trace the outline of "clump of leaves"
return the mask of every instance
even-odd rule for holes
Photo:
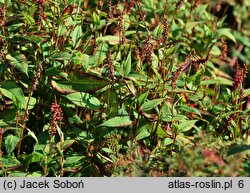
[[[24,1],[0,3],[1,28],[0,33],[0,102],[1,106],[0,119],[0,158],[1,176],[110,176],[122,175],[213,176],[248,175],[249,165],[245,163],[249,158],[241,149],[248,151],[249,121],[249,89],[245,88],[244,80],[247,75],[248,61],[231,57],[227,44],[232,46],[239,41],[239,37],[226,26],[225,17],[217,13],[220,5],[198,1],[179,1],[175,0],[161,1],[94,1],[72,1]],[[237,157],[242,163],[237,167],[229,163]],[[230,56],[230,66],[225,67]],[[224,70],[229,67],[234,73]],[[229,173],[233,167],[236,173]],[[206,137],[199,136],[202,131]]]

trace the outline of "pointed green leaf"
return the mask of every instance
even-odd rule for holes
[[[28,134],[27,135],[32,137],[34,140],[35,138],[35,140],[38,144],[38,140],[34,132],[27,128],[28,132]]]
[[[28,64],[26,58],[23,54],[16,53],[12,55],[8,54],[7,54],[6,58],[9,64],[20,71],[26,74],[27,76],[28,74]]]
[[[100,126],[113,127],[124,127],[128,126],[132,124],[132,121],[131,121],[129,116],[116,116],[118,117],[114,117],[110,119],[109,119],[100,125]]]
[[[250,95],[250,87],[249,89],[245,89],[244,92],[244,97],[248,97],[246,96]]]
[[[42,177],[44,174],[41,172],[33,172],[31,173],[26,175],[25,177]]]
[[[32,154],[28,155],[27,154],[28,158],[26,159],[30,159],[27,161],[30,161],[32,163],[40,162],[41,160],[45,158],[45,154],[44,156],[43,154],[36,151],[35,150]]]
[[[177,114],[177,116],[176,114],[173,118],[171,115],[164,117],[161,118],[161,120],[167,122],[178,121],[182,121],[187,119],[188,118],[184,115]]]
[[[146,92],[142,94],[138,97],[138,101],[141,106],[146,100],[148,96],[149,91],[146,91]]]
[[[15,136],[11,134],[10,134],[6,137],[5,142],[5,147],[8,154],[9,154],[14,150],[16,146],[19,141],[19,137],[17,136]]]
[[[142,110],[144,111],[148,111],[154,108],[162,102],[165,98],[159,98],[161,99],[156,99],[150,100],[144,103],[141,107]]]
[[[166,131],[164,127],[164,129],[160,126],[157,127],[157,132],[156,132],[158,137],[162,139],[167,138],[165,137],[169,137],[169,135],[167,131]],[[156,129],[156,123],[154,126],[154,129]]]
[[[53,60],[69,60],[72,56],[73,55],[67,52],[57,52],[59,53],[55,53],[50,56],[50,59]]]
[[[99,43],[100,41],[100,43],[107,42],[111,45],[114,45],[119,44],[120,39],[119,36],[115,36],[107,35],[106,36],[100,37],[97,38],[96,41],[97,42]]]
[[[202,24],[204,22],[198,21],[194,21],[196,22],[190,22],[186,23],[185,30],[191,30],[195,27]]]
[[[85,54],[82,54],[81,52],[78,52],[74,53],[74,54],[72,58],[71,57],[71,62],[75,65],[81,65],[84,69],[85,71],[89,71],[88,70],[90,66],[88,65],[89,61],[89,55]]]
[[[112,149],[104,147],[102,148],[101,148],[104,152],[109,153],[113,153]]]
[[[165,138],[163,144],[166,146],[172,144],[174,141],[173,140],[169,138]]]
[[[28,15],[27,13],[23,11],[22,13],[21,11],[21,13],[26,21],[27,21],[29,25],[31,25],[35,24],[35,21],[32,16]]]
[[[228,38],[234,42],[235,44],[236,42],[236,40],[232,33],[230,32],[230,28],[222,28],[218,30],[218,34],[222,36],[224,36]]]
[[[74,164],[79,163],[83,158],[84,160],[85,156],[80,155],[82,156],[76,155],[74,156],[70,156],[66,157],[65,164],[66,165],[72,166],[72,164]]]
[[[28,109],[31,110],[33,107],[34,109],[34,107],[36,103],[36,98],[32,97],[28,98],[30,97],[25,97],[25,104],[23,106],[24,110],[26,108],[28,100],[29,99]]]
[[[124,76],[126,76],[124,77],[128,76],[131,71],[131,51],[130,51],[125,61],[122,62],[121,67],[120,73]]]
[[[228,152],[228,156],[240,153],[247,151],[248,153],[250,150],[250,145],[235,145],[231,147],[230,148]]]
[[[161,24],[159,24],[159,25],[154,28],[156,29],[154,29],[152,34],[154,38],[155,39],[159,39],[161,37],[163,29],[163,25]]]
[[[196,122],[198,121],[196,120],[189,120],[184,122],[183,122],[178,125],[177,128],[178,126],[178,131],[180,132],[184,132],[188,131],[194,127]]]
[[[82,35],[82,27],[79,25],[77,25],[72,33],[72,42],[73,46],[75,46],[77,42],[80,38]]]
[[[16,171],[11,172],[8,176],[11,177],[27,177],[28,173],[24,172]]]
[[[94,97],[91,95],[87,93],[80,92],[76,92],[76,93],[69,94],[65,96],[68,99],[73,103],[77,105],[78,106],[82,107],[86,107],[94,110],[99,108],[101,104],[99,100],[95,97]]]
[[[79,115],[74,114],[76,113],[72,111],[69,107],[62,105],[61,106],[63,110],[63,114],[64,113],[68,120],[69,124],[73,125],[74,124],[81,124],[84,122],[77,116]]]
[[[100,43],[100,46],[99,44],[96,52],[96,53],[90,57],[89,62],[89,64],[87,65],[92,66],[97,66],[102,63],[107,56],[107,55],[109,48],[108,44],[104,43]]]
[[[14,96],[13,95],[9,90],[2,88],[0,88],[1,93],[0,91],[0,93],[4,96],[12,100]]]
[[[181,106],[177,106],[176,109],[186,112],[194,113],[200,116],[202,115],[200,113],[199,110],[196,109],[196,108],[184,105],[179,105]]]
[[[67,94],[75,92],[93,92],[102,88],[108,85],[109,83],[109,81],[103,78],[98,77],[94,75],[86,74],[85,74],[81,77],[75,77],[77,76],[71,77],[71,81],[63,80],[52,80],[51,83],[52,87],[58,91],[64,94]]]
[[[2,82],[1,85],[2,88],[0,88],[1,91],[5,91],[2,93],[7,95],[4,96],[8,97],[12,97],[10,99],[14,101],[12,102],[19,103],[20,101],[21,105],[19,106],[25,108],[26,101],[23,93],[22,89],[19,87],[13,82],[9,81],[4,81],[6,82]]]
[[[201,85],[207,85],[214,84],[225,85],[232,86],[233,82],[230,80],[225,78],[221,78],[221,77],[219,78],[204,80],[201,82]]]
[[[159,65],[157,64],[159,64],[159,60],[157,56],[157,54],[156,56],[153,52],[152,57],[152,67],[156,69],[157,69]]]
[[[16,37],[19,37],[25,39],[29,41],[38,44],[36,45],[40,45],[40,44],[43,40],[44,39],[39,36],[31,35],[32,36],[23,35],[19,35]]]
[[[150,134],[146,129],[141,132],[136,136],[136,140],[140,140],[150,136]]]
[[[48,76],[60,76],[64,78],[68,78],[68,74],[64,72],[62,72],[62,70],[60,68],[56,67],[52,67],[45,70],[45,75]]]
[[[238,31],[234,31],[234,35],[238,41],[239,41],[246,46],[250,48],[250,39],[249,35],[244,35],[242,32]]]
[[[72,144],[77,140],[72,139],[68,139],[64,141],[63,144],[63,149],[65,149],[71,146],[72,146]]]
[[[17,169],[20,165],[18,164],[20,164],[19,160],[17,160],[15,156],[7,155],[8,156],[4,156],[2,159],[2,164],[5,168],[12,167],[17,167]]]

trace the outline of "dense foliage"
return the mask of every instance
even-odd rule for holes
[[[235,1],[167,0],[132,0],[128,1],[100,0],[91,1],[85,0],[0,0],[0,172],[0,176],[250,176],[250,136],[250,92],[247,75],[250,58],[250,0]]]

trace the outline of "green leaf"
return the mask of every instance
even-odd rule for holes
[[[81,38],[82,34],[82,27],[79,25],[77,25],[72,33],[72,43],[75,48],[75,46],[76,44],[79,39]]]
[[[40,42],[41,44],[43,40],[44,39],[39,36],[31,35],[32,36],[21,35],[16,36],[24,39],[25,39],[29,41],[38,44],[36,45],[40,45]]]
[[[1,117],[0,119],[2,122],[0,125],[3,126],[6,124],[8,125],[6,126],[10,126],[6,123],[13,123],[16,119],[17,113],[17,109],[15,108],[11,108],[9,109],[5,109],[1,112],[0,113],[0,117]]]
[[[9,125],[2,119],[0,119],[0,127],[7,127]],[[0,116],[2,117],[1,113]],[[12,118],[12,120],[13,120],[13,119]],[[4,131],[4,130],[3,129],[3,131]]]
[[[6,58],[9,64],[20,71],[24,73],[28,76],[28,64],[26,58],[23,54],[16,53],[12,55],[8,54],[7,53]]]
[[[156,99],[150,100],[144,103],[141,107],[142,110],[144,111],[148,111],[154,108],[162,102],[165,98],[158,98],[160,99]]]
[[[67,52],[58,52],[53,54],[50,56],[51,61],[52,60],[67,60],[71,59],[72,56],[73,55]]]
[[[15,102],[17,106],[21,108],[22,106],[24,109],[26,102],[22,89],[19,87],[13,82],[9,81],[4,81],[6,82],[2,82],[1,85],[2,88],[0,88],[1,91],[3,91],[3,94],[7,94],[4,96],[9,97],[10,97],[10,92],[12,95],[10,99],[13,100],[14,104]],[[19,106],[18,102],[19,103],[20,101],[21,105]]]
[[[191,30],[195,27],[200,25],[204,23],[200,21],[196,21],[194,22],[190,22],[186,23],[185,30]]]
[[[238,41],[239,41],[243,44],[248,47],[250,47],[250,37],[243,34],[242,32],[238,31],[235,30],[234,33],[234,35]]]
[[[230,28],[222,28],[218,30],[218,34],[222,36],[224,36],[228,38],[234,42],[235,44],[236,42],[236,40],[232,33],[230,32]]]
[[[102,43],[99,45],[98,46],[96,53],[90,57],[89,62],[89,64],[87,65],[92,66],[97,66],[103,62],[104,60],[105,59],[106,59],[109,48],[108,44],[104,43]]]
[[[30,97],[28,107],[29,110],[33,109],[36,103],[36,98],[32,97]],[[25,97],[25,103],[23,107],[25,110],[28,100],[29,97]]]
[[[28,173],[24,172],[17,171],[13,171],[13,173],[12,171],[8,177],[27,177]]]
[[[207,15],[209,15],[205,13],[207,13],[206,9],[207,11],[208,4],[203,4],[205,5],[200,4],[199,5],[194,11],[200,15],[200,14],[204,15],[202,14]]]
[[[45,75],[48,76],[60,76],[64,78],[68,78],[68,74],[64,72],[62,72],[60,68],[56,67],[52,67],[45,70]]]
[[[6,168],[11,167],[15,167],[15,166],[17,167],[21,165],[19,165],[20,163],[16,158],[16,157],[8,155],[3,157],[2,158],[2,165]]]
[[[150,134],[146,129],[141,132],[136,136],[136,140],[140,140],[150,136]]]
[[[152,68],[157,69],[159,65],[158,66],[159,60],[158,58],[153,52],[152,57]]]
[[[129,79],[130,79],[135,82],[136,82],[136,84],[142,85],[138,82],[144,81],[142,82],[146,82],[148,80],[148,76],[142,72],[139,73],[135,72],[133,74],[133,72],[129,74]]]
[[[169,115],[170,116],[162,117],[161,120],[166,122],[179,121],[185,120],[188,118],[184,115],[180,115],[178,114],[173,117]]]
[[[75,141],[74,139],[68,139],[64,141],[63,144],[63,149],[65,149],[71,146]]]
[[[35,138],[35,140],[38,144],[38,140],[34,132],[27,128],[28,132],[28,134],[27,135],[32,137],[34,140]]]
[[[163,25],[161,24],[159,24],[159,25],[154,28],[156,29],[154,29],[152,34],[155,40],[156,39],[160,39],[160,38],[162,34],[163,29]]]
[[[250,145],[235,145],[231,147],[230,148],[228,152],[228,156],[244,152],[250,150]]]
[[[177,128],[178,126],[178,131],[180,132],[184,132],[188,131],[196,125],[194,124],[198,121],[196,120],[189,120],[184,122],[183,122],[178,125]]]
[[[113,153],[112,149],[104,147],[105,148],[101,148],[104,152],[109,153]]]
[[[160,126],[157,127],[157,132],[156,132],[158,137],[162,139],[167,138],[165,137],[169,137],[169,135],[167,131]],[[156,129],[156,123],[154,126],[154,129]]]
[[[100,24],[100,19],[99,15],[95,12],[93,12],[91,16],[92,16],[92,20],[93,24],[98,25]]]
[[[244,97],[246,97],[250,95],[250,87],[249,89],[245,89],[244,92]]]
[[[11,94],[13,93],[8,90],[3,88],[0,88],[1,94],[6,97],[12,100],[14,96],[15,95]]]
[[[33,152],[31,155],[30,163],[31,162],[32,163],[36,162],[40,162],[41,160],[45,158],[45,157],[46,156],[41,153],[37,152]]]
[[[81,128],[77,127],[73,127],[73,130],[78,139],[86,139],[88,135],[87,132],[82,130]]]
[[[221,51],[219,47],[215,45],[214,45],[211,50],[210,53],[212,55],[217,56],[221,55]]]
[[[88,74],[84,74],[83,76],[78,78],[79,77],[74,76],[73,78],[72,76],[70,81],[62,80],[52,80],[51,83],[52,87],[58,91],[59,92],[65,94],[67,94],[75,92],[93,92],[102,88],[108,85],[109,83],[109,81],[103,78],[93,75]]]
[[[159,74],[158,67],[156,69],[153,64],[152,67],[151,67],[157,78],[159,82],[162,82],[163,81],[161,75]],[[153,61],[155,61],[154,59]],[[158,62],[157,61],[157,63],[158,63]]]
[[[125,36],[126,34],[126,33],[128,30],[127,30],[129,27],[131,23],[129,17],[129,15],[128,14],[124,14],[124,28],[126,32],[125,31]],[[134,33],[135,35],[135,32]]]
[[[15,136],[11,134],[10,134],[6,137],[5,142],[5,147],[8,154],[9,154],[14,150],[16,146],[19,141],[19,137],[17,136]]]
[[[200,113],[199,110],[196,109],[196,108],[184,105],[179,105],[181,106],[177,106],[176,109],[186,112],[194,113],[200,116],[202,115]]]
[[[71,167],[72,164],[76,164],[77,163],[86,157],[84,156],[70,156],[66,158],[65,165],[70,165]]]
[[[207,85],[214,84],[225,85],[232,86],[233,83],[234,82],[228,79],[224,78],[219,77],[221,78],[219,78],[204,80],[201,82],[201,85]]]
[[[43,154],[36,151],[35,151],[31,154],[23,154],[20,156],[21,158],[22,161],[23,159],[22,163],[26,164],[24,165],[29,165],[31,163],[35,163],[39,162],[43,159],[45,158],[45,154],[44,156]]]
[[[131,71],[131,51],[130,51],[125,61],[122,62],[121,67],[121,72],[120,73],[124,76],[126,76],[124,77],[128,76]]]
[[[32,16],[29,15],[24,12],[21,12],[21,13],[26,21],[27,21],[29,25],[34,25],[35,23],[35,21]]]
[[[91,95],[87,93],[80,92],[76,92],[76,93],[69,94],[65,96],[66,98],[70,100],[70,101],[78,106],[82,107],[86,107],[90,109],[96,110],[96,109],[100,108],[101,104],[99,100],[95,97],[94,97]]]
[[[129,116],[116,116],[118,117],[114,117],[110,119],[109,119],[100,125],[100,126],[113,127],[124,127],[128,126],[132,124],[132,121],[131,121]]]
[[[148,96],[149,92],[150,91],[146,91],[146,92],[142,94],[138,97],[138,101],[141,106],[146,100]]]
[[[75,65],[81,65],[84,69],[85,71],[89,71],[88,70],[90,66],[88,65],[89,61],[89,55],[85,54],[83,54],[80,52],[77,52],[73,54],[75,55],[71,58],[71,62]]]
[[[166,146],[172,144],[174,141],[173,140],[169,138],[165,138],[163,143],[165,147]]]
[[[64,113],[68,119],[68,120],[71,125],[76,124],[81,124],[83,123],[81,119],[74,113],[76,112],[73,112],[70,108],[63,105],[61,105],[62,108]]]
[[[33,172],[31,173],[26,175],[26,177],[42,177],[44,174],[41,172]]]
[[[106,36],[100,37],[99,36],[96,40],[97,43],[103,43],[107,42],[111,45],[114,45],[119,44],[120,39],[119,36],[115,36],[107,35]]]

